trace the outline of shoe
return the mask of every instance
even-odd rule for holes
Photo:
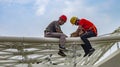
[[[42,61],[37,61],[36,64],[42,63]]]
[[[58,53],[58,55],[63,56],[61,57],[66,57],[66,54],[63,54],[65,53],[60,50]]]
[[[68,50],[64,47],[66,46],[61,46],[59,43],[59,50],[66,51]]]
[[[69,51],[65,48],[61,48],[60,46],[59,50],[64,51]]]
[[[95,49],[93,48],[89,50],[89,55],[87,56],[90,56],[94,53]]]
[[[85,53],[83,57],[85,57],[90,53]]]

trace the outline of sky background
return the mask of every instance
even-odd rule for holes
[[[45,29],[48,25],[51,22],[59,19],[59,16],[63,14],[67,16],[68,18],[67,22],[62,26],[61,27],[64,33],[68,35],[69,37],[70,33],[71,33],[75,31],[77,27],[72,25],[71,25],[69,21],[72,16],[76,16],[80,18],[85,18],[93,22],[96,26],[98,30],[98,35],[101,35],[113,32],[116,29],[120,26],[120,0],[0,0],[0,36],[22,36],[39,37],[43,37],[44,33],[43,33]]]
[[[63,14],[65,14],[68,18],[67,22],[62,26],[61,27],[64,33],[68,35],[69,37],[70,33],[71,33],[76,30],[77,26],[75,26],[71,25],[69,21],[72,16],[76,16],[80,18],[85,18],[93,22],[96,26],[98,30],[98,34],[101,35],[113,32],[116,29],[120,26],[120,0],[0,0],[0,36],[32,36],[43,37],[44,33],[43,35],[44,28],[45,29],[49,23],[55,20],[58,20],[59,16]]]

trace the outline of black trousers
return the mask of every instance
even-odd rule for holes
[[[84,44],[81,45],[81,46],[84,50],[85,53],[89,53],[89,50],[93,48],[92,47],[88,39],[86,38],[95,37],[97,35],[95,33],[91,31],[87,31],[87,32],[81,35],[80,37],[84,43]]]

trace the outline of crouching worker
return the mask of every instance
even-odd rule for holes
[[[86,38],[93,37],[97,36],[97,30],[95,25],[91,22],[83,18],[81,19],[76,18],[78,17],[72,17],[70,20],[71,24],[74,25],[78,26],[78,29],[76,30],[82,30],[83,31],[82,34],[79,35],[79,33],[76,35],[79,36],[84,43],[84,44],[81,45],[84,50],[85,53],[83,57],[88,56],[86,55],[91,56],[95,50],[91,45],[88,39]],[[73,33],[72,34],[73,36]]]
[[[59,44],[59,50],[58,54],[63,57],[67,56],[66,55],[63,51],[67,49],[65,47],[66,37],[67,37],[62,31],[60,26],[64,24],[67,20],[67,17],[65,15],[61,15],[58,20],[51,22],[47,27],[44,32],[44,36],[46,37],[50,37],[59,38],[60,39]]]

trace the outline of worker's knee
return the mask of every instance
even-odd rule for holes
[[[61,34],[60,38],[64,38],[65,40],[66,36],[65,34]]]
[[[79,37],[83,40],[86,40],[87,38],[87,36],[85,35],[83,35]]]

